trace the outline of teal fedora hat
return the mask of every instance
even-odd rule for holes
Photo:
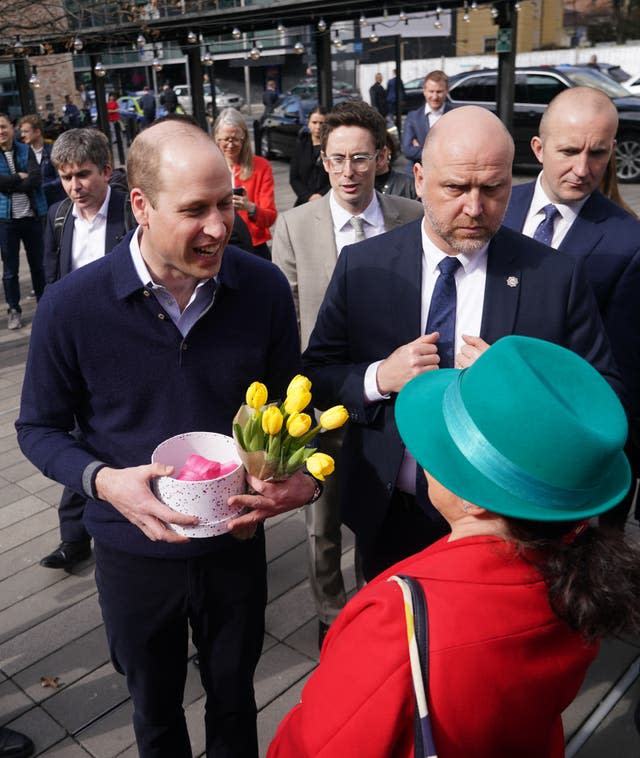
[[[468,501],[505,516],[542,521],[571,521],[593,516],[614,506],[628,491],[631,481],[630,467],[623,451],[627,433],[626,417],[618,398],[600,374],[577,354],[549,342],[522,336],[508,336],[497,341],[466,370],[445,369],[427,372],[411,380],[398,395],[394,412],[400,435],[417,462],[449,490]]]

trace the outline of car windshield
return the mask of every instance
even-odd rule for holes
[[[604,74],[596,71],[582,70],[575,70],[573,71],[564,71],[565,75],[577,86],[585,86],[599,89],[606,93],[609,97],[614,98],[629,97],[629,92],[623,87]]]

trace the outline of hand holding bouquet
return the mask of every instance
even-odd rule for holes
[[[288,478],[305,465],[311,474],[321,481],[335,470],[332,457],[307,446],[320,431],[340,428],[348,419],[348,411],[341,405],[330,408],[321,415],[318,425],[312,426],[311,416],[303,411],[311,402],[311,382],[305,376],[297,375],[290,382],[284,402],[267,404],[268,391],[265,385],[259,382],[253,382],[246,392],[246,404],[242,405],[233,421],[233,434],[239,454],[248,473],[262,480],[282,480]]]

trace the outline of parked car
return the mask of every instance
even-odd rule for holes
[[[228,107],[233,107],[240,110],[245,103],[244,98],[237,94],[224,91],[216,84],[215,88],[216,106],[218,110]],[[177,85],[173,87],[179,103],[186,113],[191,114],[193,109],[190,85]],[[205,83],[204,88],[204,93],[205,109],[208,115],[213,115],[213,107],[211,89],[211,83]]]
[[[334,80],[332,82],[332,96],[335,103],[338,98],[354,100],[360,100],[362,99],[360,90],[346,82]],[[317,81],[304,81],[295,85],[289,90],[289,94],[304,98],[313,98],[317,99]]]
[[[634,95],[640,95],[640,74],[630,76],[628,80],[624,82],[623,86],[629,92]]]
[[[404,97],[402,101],[402,113],[406,114],[410,111],[425,105],[425,101],[423,93],[424,76],[422,76],[404,83]]]
[[[302,97],[295,95],[286,95],[281,100],[263,120],[260,129],[260,142],[261,154],[265,157],[291,157],[295,149],[297,138],[301,130],[306,128],[309,115],[318,103],[317,99]],[[397,129],[393,124],[387,129],[399,153],[399,147]],[[343,97],[335,99],[333,103],[344,102],[347,98]]]
[[[630,74],[617,64],[601,63],[597,62],[593,64],[589,64],[590,69],[592,67],[608,76],[616,82],[621,84],[630,78]]]
[[[538,126],[542,114],[553,97],[569,87],[588,86],[604,91],[612,100],[618,110],[619,122],[616,147],[618,180],[622,182],[640,182],[640,97],[630,95],[627,90],[604,74],[592,68],[568,65],[553,67],[522,67],[516,69],[513,120],[515,147],[515,164],[524,167],[539,167],[530,148],[531,138],[538,133]],[[449,100],[458,105],[479,105],[495,112],[496,108],[497,69],[484,69],[456,75],[450,79]]]

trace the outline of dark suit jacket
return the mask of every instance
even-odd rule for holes
[[[558,249],[576,258],[583,260],[585,273],[593,289],[614,356],[626,387],[626,404],[632,416],[638,416],[640,403],[640,222],[596,190],[586,202]],[[508,209],[503,224],[517,231],[522,230],[534,192],[535,182],[514,186]]]
[[[428,120],[425,114],[425,107],[424,104],[418,108],[409,112],[402,130],[402,151],[406,158],[414,162],[421,162],[422,149],[429,129]],[[455,108],[456,106],[449,102],[445,102],[444,109],[444,114]],[[415,138],[419,143],[419,147],[412,146],[412,140]]]
[[[44,263],[46,284],[50,284],[71,272],[71,261],[74,226],[74,217],[70,211],[62,230],[59,256],[54,231],[54,222],[59,203],[57,203],[49,209],[45,228],[44,245]],[[104,254],[108,254],[126,234],[124,214],[124,207],[126,194],[112,188],[107,215],[107,222]]]
[[[420,335],[422,256],[420,220],[342,250],[303,359],[305,372],[313,383],[314,403],[324,408],[343,402],[351,416],[346,432],[340,471],[342,518],[362,543],[373,543],[385,516],[405,451],[394,421],[394,398],[367,406],[364,401],[364,377],[367,367]],[[507,334],[534,336],[562,345],[587,358],[618,390],[620,383],[594,297],[580,262],[502,227],[489,245],[486,286],[480,337],[491,344]]]

